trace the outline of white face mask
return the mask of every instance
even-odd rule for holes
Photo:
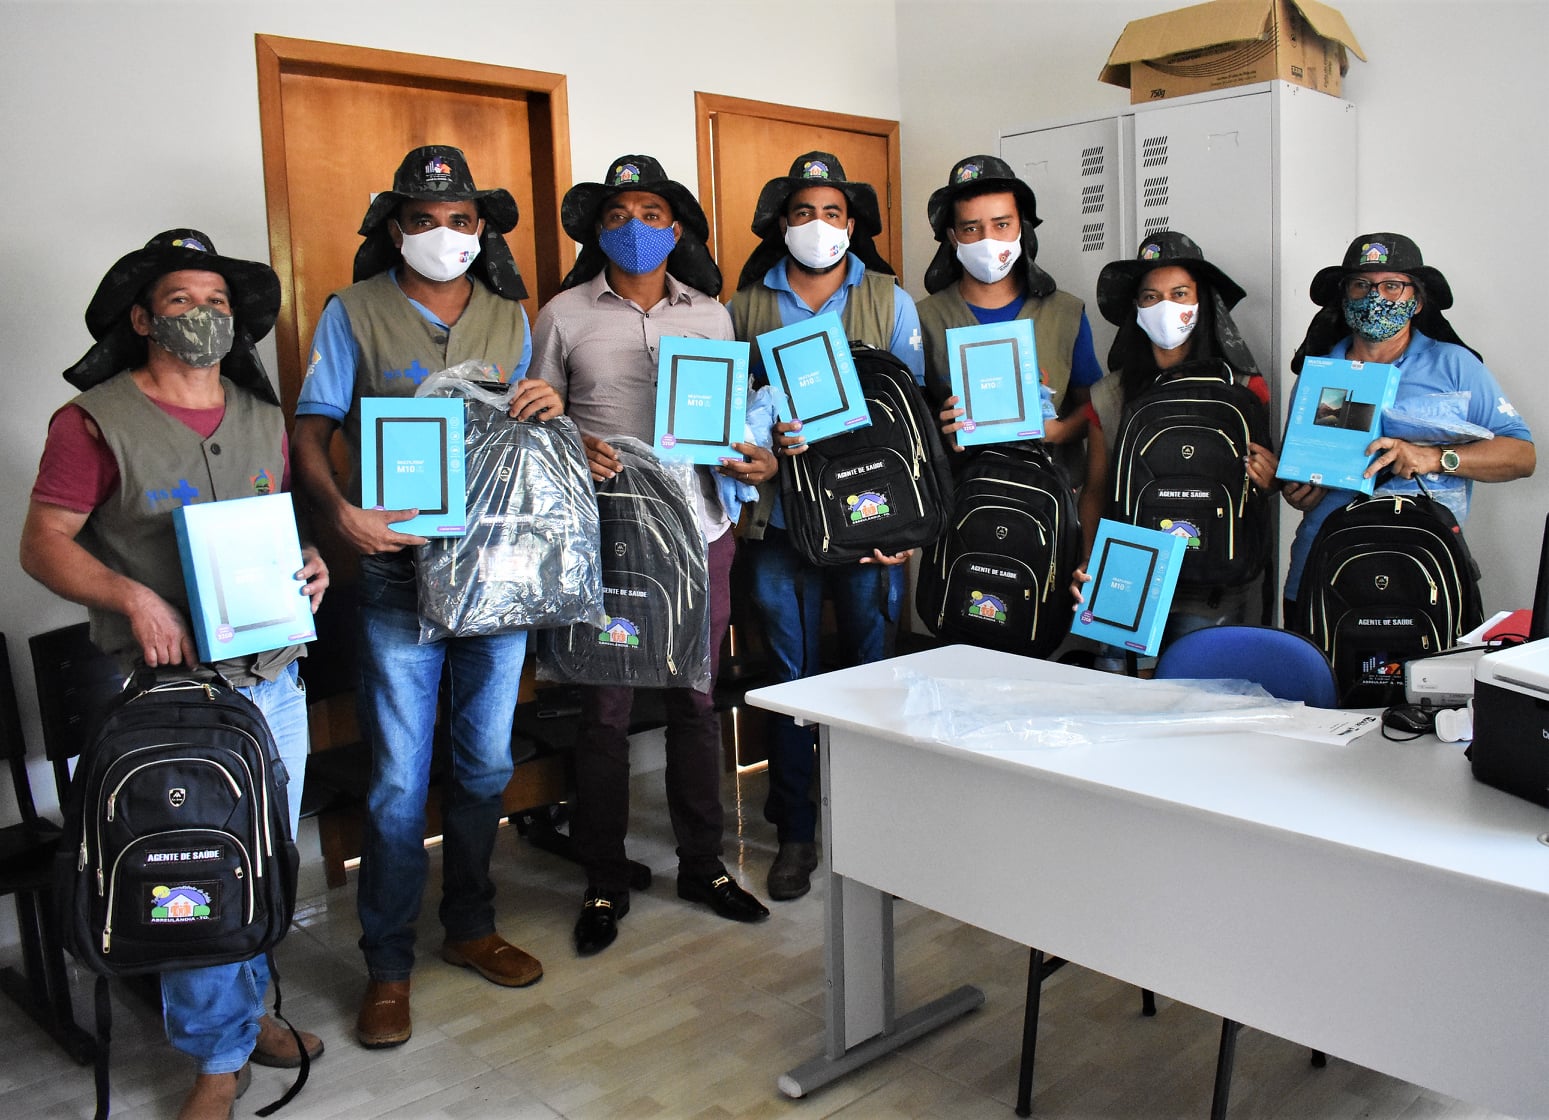
[[[819,270],[828,268],[842,261],[851,243],[846,228],[833,226],[821,220],[814,219],[801,225],[788,225],[784,239],[789,253],[799,262],[809,268]]]
[[[1006,277],[1020,257],[1022,250],[1020,241],[1001,241],[986,237],[971,243],[958,243],[955,250],[957,259],[969,275],[984,284],[993,284]]]
[[[1149,307],[1137,308],[1136,314],[1138,324],[1155,346],[1165,351],[1175,350],[1188,341],[1198,321],[1198,304],[1184,304],[1168,301],[1161,301]]]
[[[430,280],[443,282],[456,279],[466,272],[481,250],[478,235],[461,232],[446,226],[439,226],[421,233],[403,235],[401,249],[405,262],[419,274]]]

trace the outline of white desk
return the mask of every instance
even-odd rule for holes
[[[964,987],[904,1016],[893,1013],[891,895],[1231,1019],[1444,1093],[1522,1117],[1549,1116],[1549,845],[1549,811],[1475,782],[1458,746],[1425,740],[1399,745],[1372,733],[1343,748],[1245,732],[1047,749],[982,750],[923,741],[907,727],[895,667],[942,678],[1022,678],[1050,683],[1045,703],[1059,705],[1058,682],[1095,679],[1088,671],[960,645],[757,690],[749,701],[821,725],[827,920],[828,1019],[825,1053],[779,1078],[782,1091],[796,1097],[982,1003],[978,990]]]

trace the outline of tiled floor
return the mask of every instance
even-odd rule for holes
[[[365,973],[355,944],[354,883],[333,892],[325,888],[314,833],[303,824],[303,871],[296,929],[279,950],[287,1014],[324,1037],[328,1049],[301,1096],[278,1115],[284,1120],[351,1118],[642,1118],[1011,1117],[1027,950],[903,902],[898,907],[899,1003],[905,1008],[966,982],[984,988],[987,1005],[960,1022],[797,1102],[779,1095],[776,1076],[819,1052],[823,993],[821,940],[822,886],[798,902],[774,904],[771,920],[753,927],[726,922],[675,897],[672,845],[658,771],[636,776],[632,855],[658,872],[650,892],[636,895],[616,945],[595,958],[577,959],[568,939],[584,883],[579,869],[506,833],[496,851],[497,909],[503,933],[544,960],[546,977],[530,989],[504,990],[438,960],[435,852],[414,991],[415,1037],[401,1049],[367,1052],[352,1042],[351,1028]],[[1034,1116],[1047,1118],[1204,1117],[1208,1112],[1219,1021],[1162,997],[1157,1018],[1141,1019],[1136,989],[1072,965],[1046,983]],[[1311,1070],[1306,1049],[1253,1031],[1243,1031],[1233,1089],[1232,1118],[1485,1118],[1488,1113],[1332,1058],[1327,1069]],[[87,1118],[93,1113],[90,1071],[72,1064],[9,1002],[0,998],[0,1117]],[[115,1006],[112,1115],[124,1120],[171,1117],[192,1075],[190,1064],[165,1044],[157,1017],[144,1004],[120,997]],[[760,896],[775,842],[759,815],[765,777],[726,778],[727,865]],[[237,1115],[250,1116],[290,1084],[287,1072],[259,1068]],[[77,977],[77,1007],[89,1015],[89,976]],[[13,930],[0,929],[0,957],[16,958]]]

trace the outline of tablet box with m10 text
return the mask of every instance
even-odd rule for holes
[[[742,458],[730,445],[744,440],[746,421],[749,345],[743,342],[677,337],[662,337],[659,350],[655,423],[655,449],[659,455],[714,467],[727,457]]]
[[[782,421],[802,420],[802,436],[809,443],[871,424],[870,415],[858,379],[846,334],[838,315],[830,312],[759,335],[757,341],[770,385],[775,389],[777,412]]]
[[[1084,585],[1085,601],[1077,612],[1071,633],[1148,656],[1157,655],[1188,541],[1181,536],[1104,519],[1100,521],[1087,570],[1092,579]]]
[[[391,525],[398,532],[426,537],[461,537],[465,531],[466,505],[464,403],[461,398],[366,397],[361,402],[361,480],[363,509],[419,509],[418,516]]]

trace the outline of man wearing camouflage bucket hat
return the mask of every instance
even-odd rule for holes
[[[663,336],[730,340],[732,320],[715,297],[722,277],[704,245],[709,226],[697,200],[651,156],[635,154],[614,159],[602,181],[578,183],[563,197],[561,213],[565,231],[583,247],[563,291],[544,306],[535,329],[533,370],[566,397],[569,414],[581,430],[593,478],[601,483],[623,467],[609,437],[630,436],[652,444],[659,340]],[[635,694],[628,686],[591,686],[575,755],[577,795],[572,834],[588,880],[572,940],[579,955],[593,955],[611,945],[630,906],[629,865],[625,851],[629,811],[629,730]],[[762,921],[769,911],[731,876],[721,861],[724,827],[720,780],[722,758],[720,722],[711,694],[684,687],[665,689],[667,789],[679,860],[677,894],[734,921]],[[695,503],[707,545],[712,686],[730,616],[730,571],[736,546],[732,527],[755,484],[775,476],[776,461],[767,447],[773,420],[773,402],[766,388],[749,401],[747,424],[758,438],[732,445],[740,454],[715,468],[697,467]]]
[[[1428,398],[1449,407],[1448,414],[1427,416],[1428,432],[1401,439],[1394,418],[1385,414],[1382,434],[1366,451],[1376,457],[1366,473],[1392,472],[1377,492],[1415,492],[1421,476],[1426,490],[1450,508],[1461,527],[1466,519],[1474,481],[1496,482],[1531,476],[1537,463],[1531,432],[1478,354],[1464,344],[1442,313],[1454,304],[1450,286],[1441,271],[1425,264],[1418,246],[1407,236],[1389,231],[1359,235],[1348,246],[1341,263],[1318,270],[1311,283],[1309,296],[1319,308],[1291,365],[1299,374],[1305,355],[1398,365],[1401,374],[1392,413],[1414,412]],[[1286,618],[1294,621],[1300,581],[1312,543],[1328,514],[1355,498],[1352,492],[1288,482],[1281,492],[1304,515],[1293,540],[1284,591]]]
[[[360,554],[359,643],[362,715],[373,756],[357,903],[369,980],[356,1025],[357,1040],[370,1049],[400,1045],[411,1037],[410,990],[415,931],[429,861],[422,842],[442,666],[452,681],[449,721],[455,763],[449,774],[447,825],[442,850],[444,869],[440,918],[446,934],[440,956],[503,987],[527,986],[542,977],[542,964],[496,932],[489,865],[504,790],[514,770],[510,746],[526,633],[420,640],[413,547],[427,542],[392,528],[418,511],[360,508],[361,398],[411,396],[425,376],[467,360],[481,360],[518,385],[509,412],[515,420],[560,415],[564,405],[547,383],[523,377],[532,351],[526,315],[518,301],[526,293],[502,236],[518,222],[515,201],[504,189],[478,190],[461,150],[432,144],[409,152],[395,173],[392,189],[374,198],[361,225],[353,285],[331,295],[316,327],[310,363],[296,411],[297,477],[315,507]],[[334,430],[342,425],[352,472],[346,493],[336,483],[328,451]]]
[[[962,158],[952,167],[946,184],[931,195],[926,212],[939,247],[923,280],[931,295],[918,306],[925,343],[926,388],[934,405],[941,409],[942,429],[954,447],[962,410],[951,393],[946,340],[947,329],[1025,319],[1033,322],[1041,375],[1051,392],[1059,418],[1045,423],[1045,442],[1078,446],[1087,425],[1082,407],[1102,373],[1093,348],[1092,333],[1081,299],[1056,288],[1054,279],[1036,263],[1038,244],[1034,229],[1039,224],[1034,193],[1003,160],[987,154]],[[1067,466],[1075,466],[1079,456],[1065,456]]]
[[[917,311],[873,243],[882,228],[876,192],[871,185],[848,180],[836,156],[816,150],[797,157],[787,175],[769,180],[761,190],[751,228],[762,240],[742,269],[737,293],[730,306],[738,339],[751,342],[760,334],[828,312],[839,314],[849,339],[893,352],[922,383],[924,364]],[[833,598],[847,664],[867,663],[886,657],[903,598],[905,553],[824,569],[811,565],[789,544],[777,483],[766,483],[744,534],[757,604],[778,681],[792,680],[816,673],[824,591]],[[806,894],[817,862],[815,843],[816,810],[810,796],[815,735],[786,716],[771,715],[770,784],[764,814],[778,829],[779,849],[766,881],[771,899],[790,900]],[[779,423],[777,438],[785,454],[799,454],[806,448],[797,424]],[[762,363],[754,346],[751,372],[763,381]]]
[[[118,261],[100,283],[85,316],[95,344],[64,376],[82,392],[52,418],[21,541],[22,568],[56,594],[88,607],[93,642],[118,657],[126,670],[198,665],[173,520],[173,509],[192,503],[248,497],[284,489],[288,478],[283,415],[253,345],[271,329],[281,300],[278,278],[266,264],[220,256],[205,233],[179,228],[158,235]],[[244,962],[160,974],[167,1039],[198,1062],[198,1074],[179,1114],[185,1120],[228,1116],[250,1061],[269,1066],[300,1066],[299,1039],[263,1011],[269,971],[263,955]],[[306,705],[294,664],[304,647],[290,647],[218,662],[213,667],[259,706],[273,732],[289,780],[290,832],[296,833],[308,746]],[[328,583],[327,568],[309,545],[296,587],[317,606]],[[305,1032],[298,1036],[310,1059],[323,1053],[322,1040]]]

